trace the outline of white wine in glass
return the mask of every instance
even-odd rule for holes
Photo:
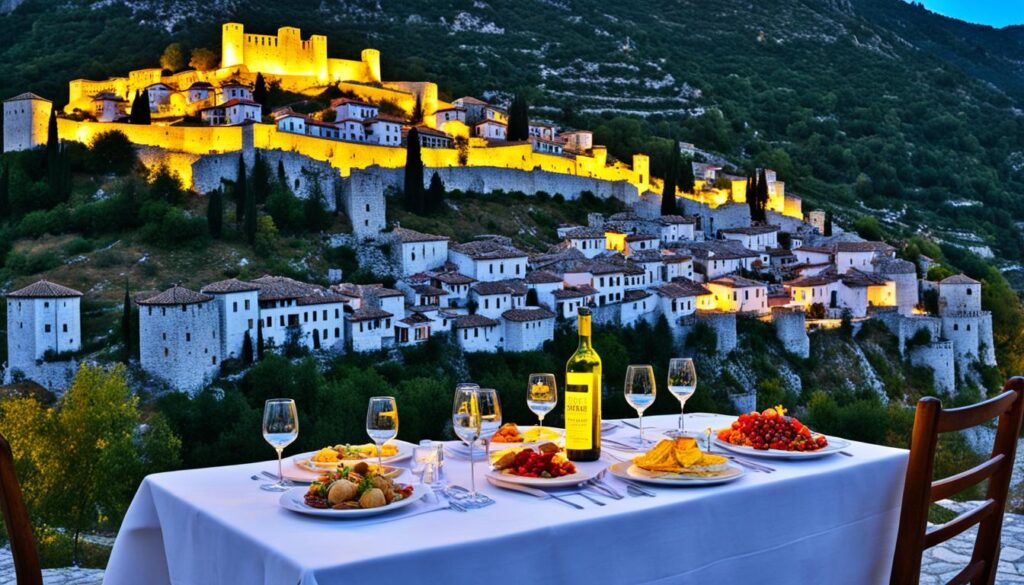
[[[689,358],[674,358],[670,360],[668,371],[668,389],[680,402],[680,413],[678,430],[666,432],[666,436],[675,437],[685,436],[685,419],[684,415],[685,403],[695,392],[697,381],[697,376],[693,360]]]
[[[481,438],[482,426],[482,418],[480,394],[480,389],[471,385],[460,385],[456,389],[453,404],[452,424],[455,434],[469,446],[469,460],[471,480],[470,493],[464,498],[459,498],[460,503],[472,508],[480,507],[494,501],[476,492],[475,484],[475,473],[474,450],[475,442]]]
[[[270,399],[265,402],[262,430],[264,438],[277,452],[278,460],[278,483],[260,485],[262,489],[269,491],[286,491],[295,485],[291,482],[283,478],[282,462],[283,450],[297,439],[299,428],[296,404],[293,399]]]
[[[396,400],[392,397],[372,397],[369,401],[366,422],[367,433],[376,446],[378,462],[378,472],[383,471],[382,456],[382,447],[388,441],[397,437],[399,421]]]
[[[551,412],[557,406],[557,386],[554,374],[543,373],[541,374],[530,374],[529,379],[527,397],[528,408],[538,417],[538,430],[536,440],[540,441],[544,440],[543,431],[543,420],[547,413]]]
[[[637,411],[639,420],[639,442],[642,448],[648,444],[643,435],[643,413],[654,401],[656,397],[656,385],[652,365],[629,365],[627,369],[624,390],[626,401]]]
[[[490,466],[490,460],[489,451],[490,441],[502,425],[502,415],[500,401],[497,391],[494,389],[479,389],[479,395],[481,418],[481,430],[480,435],[485,447],[485,460]]]

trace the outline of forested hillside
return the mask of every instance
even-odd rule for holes
[[[614,155],[625,158],[637,149],[660,153],[676,138],[722,153],[746,167],[763,164],[776,168],[792,190],[843,215],[869,208],[894,212],[883,215],[897,234],[925,231],[939,241],[991,251],[1011,263],[1021,259],[1021,237],[1015,222],[1024,218],[1024,34],[1020,26],[998,30],[951,20],[898,0],[734,0],[681,2],[580,0],[485,1],[481,0],[334,0],[279,3],[266,0],[68,2],[56,6],[44,0],[26,0],[0,21],[0,96],[31,90],[62,102],[69,79],[106,77],[157,64],[162,49],[172,41],[219,50],[220,23],[230,17],[255,32],[270,32],[286,24],[329,36],[330,55],[350,58],[367,45],[382,49],[385,78],[438,81],[444,98],[473,93],[500,101],[518,89],[529,89],[534,114],[569,125],[595,128]]]

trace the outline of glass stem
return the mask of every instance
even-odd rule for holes
[[[378,460],[378,467],[377,474],[383,474],[382,453],[382,443],[376,443],[377,448]]]
[[[490,465],[489,449],[490,441],[487,439],[483,439],[483,443],[485,448],[485,460],[488,466]]]
[[[278,470],[279,484],[284,485],[284,482],[282,464],[283,448],[275,448],[278,456]]]
[[[471,483],[470,494],[471,498],[476,499],[475,478],[474,446],[475,441],[469,441],[469,458],[471,477]]]
[[[542,414],[543,415],[538,415],[539,420],[538,431],[538,435],[537,439],[538,441],[542,440],[543,434],[543,421],[544,415]]]
[[[685,405],[685,401],[681,401],[681,410],[679,420],[679,431],[681,435],[685,430],[685,419],[684,415]]]
[[[640,442],[642,446],[644,442],[643,431],[643,411],[638,411],[639,427],[639,432]]]

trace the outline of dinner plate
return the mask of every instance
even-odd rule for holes
[[[491,442],[491,448],[492,452],[496,449],[504,449],[516,447],[527,447],[549,442],[558,442],[564,438],[565,430],[560,428],[545,426],[543,435],[537,439],[537,427],[532,425],[519,433],[526,439],[521,442],[509,443],[511,442]]]
[[[486,473],[487,476],[495,479],[501,482],[509,483],[539,488],[556,488],[574,486],[590,479],[596,475],[599,470],[590,472],[582,470],[577,465],[577,472],[573,474],[556,478],[525,477],[512,474],[507,474],[497,470],[489,469]]]
[[[828,443],[825,447],[814,451],[787,451],[772,449],[760,450],[745,446],[732,444],[717,438],[713,439],[715,445],[730,452],[746,456],[770,459],[793,460],[799,460],[816,459],[837,453],[849,447],[851,443],[846,440],[826,435]]]
[[[331,470],[336,469],[336,462],[313,462],[309,459],[318,451],[312,451],[293,456],[291,459],[297,466],[306,470],[316,469],[321,470]],[[402,461],[411,458],[415,446],[411,443],[399,440],[389,442],[399,447],[395,455],[383,457],[381,462],[388,464]],[[365,461],[369,463],[376,463],[376,458],[372,456],[364,459],[342,459],[337,463],[346,463],[353,464],[361,461]],[[300,464],[304,459],[307,463],[307,465]]]
[[[306,515],[338,519],[358,519],[392,512],[408,506],[422,499],[430,489],[425,486],[416,484],[412,493],[409,497],[385,506],[366,509],[348,509],[336,510],[331,508],[323,509],[310,507],[304,502],[304,497],[308,490],[308,487],[297,487],[282,493],[279,502],[281,506],[288,510]]]
[[[714,476],[692,476],[681,474],[651,472],[640,469],[630,461],[612,463],[608,468],[609,472],[619,478],[649,484],[682,487],[695,487],[716,485],[731,482],[743,476],[745,472],[741,467],[728,463],[728,468],[721,473]]]
[[[308,458],[293,458],[292,461],[295,467],[302,471],[309,472],[314,478],[320,474],[326,472],[335,471],[344,466],[350,466],[356,464],[353,462],[339,462],[328,465],[318,462],[313,462]],[[389,478],[393,478],[401,474],[405,469],[384,464],[382,475]],[[362,460],[375,468],[376,464],[375,460]]]

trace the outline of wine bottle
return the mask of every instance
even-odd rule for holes
[[[601,360],[591,343],[591,312],[587,307],[580,307],[578,313],[579,345],[576,351],[567,362],[564,408],[566,457],[573,461],[597,461],[600,455],[601,399]]]

